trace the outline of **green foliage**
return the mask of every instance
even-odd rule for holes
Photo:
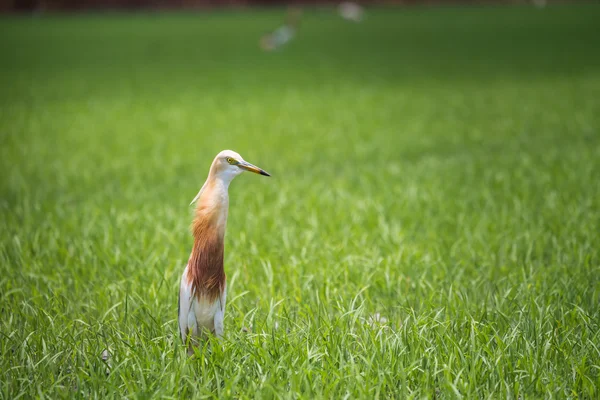
[[[0,310],[0,377],[2,398],[227,398],[598,398],[600,394],[600,233],[600,38],[598,5],[549,7],[370,9],[363,24],[347,23],[328,10],[306,11],[299,36],[280,52],[261,53],[257,38],[282,20],[284,10],[163,14],[6,17],[0,20]],[[176,319],[178,282],[191,247],[189,203],[202,184],[214,154],[229,147],[272,174],[271,179],[246,173],[232,184],[226,256],[229,291],[225,340],[211,341],[190,360],[178,339]]]

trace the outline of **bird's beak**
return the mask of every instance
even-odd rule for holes
[[[237,166],[245,170],[266,176],[270,176],[270,174],[258,167],[245,161],[242,161],[237,164]]]

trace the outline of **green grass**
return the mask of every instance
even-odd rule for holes
[[[389,9],[371,10],[363,24],[345,23],[329,10],[307,11],[299,37],[282,51],[266,55],[258,50],[258,37],[281,21],[284,10],[177,14],[111,14],[1,18],[0,23],[0,377],[1,398],[229,398],[598,398],[600,394],[600,57],[600,5],[581,6]],[[229,147],[274,175],[270,179],[246,173],[232,184],[226,256],[229,291],[224,341],[213,340],[190,360],[179,340],[176,321],[178,282],[191,247],[189,203],[202,184],[214,154]],[[100,355],[106,348],[112,353],[109,376]],[[367,323],[377,313],[388,319],[384,325]]]

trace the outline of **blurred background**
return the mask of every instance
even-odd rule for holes
[[[82,10],[123,9],[127,10],[146,9],[185,9],[219,7],[265,6],[286,4],[307,5],[330,5],[335,2],[327,0],[286,1],[276,0],[0,0],[0,11],[25,11],[60,10],[65,11]],[[445,4],[514,4],[532,2],[533,0],[369,0],[360,2],[362,6],[380,4],[394,5]],[[536,4],[545,4],[547,0],[535,0]]]

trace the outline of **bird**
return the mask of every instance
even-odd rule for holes
[[[189,259],[181,277],[178,302],[178,319],[180,336],[190,355],[194,354],[194,347],[198,345],[200,339],[212,333],[219,338],[223,336],[224,326],[224,316],[227,290],[224,266],[224,239],[228,215],[229,201],[228,188],[233,179],[245,171],[256,173],[265,176],[271,176],[266,171],[246,161],[237,153],[231,150],[224,150],[217,154],[212,163],[206,181],[190,204],[196,203],[194,217],[191,227],[193,238],[193,245]]]

